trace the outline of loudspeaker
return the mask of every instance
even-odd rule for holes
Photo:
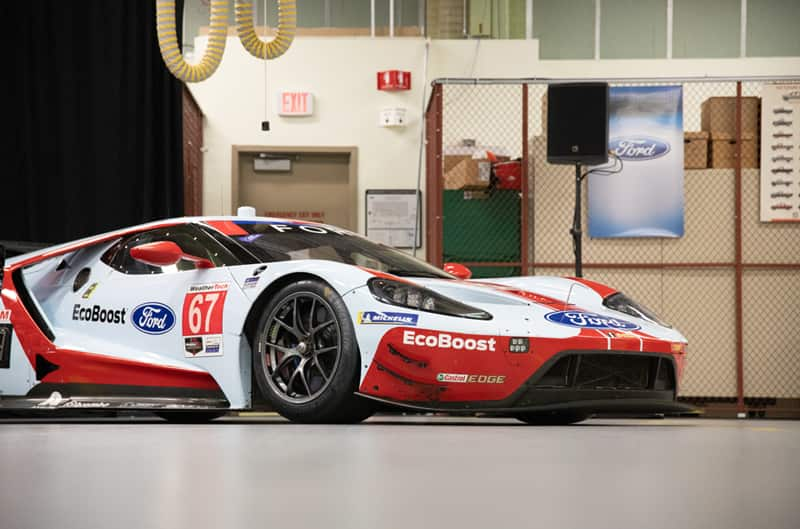
[[[608,109],[609,89],[607,83],[566,83],[549,85],[547,95],[548,116],[547,121],[547,162],[553,164],[564,164],[599,165],[608,162]]]

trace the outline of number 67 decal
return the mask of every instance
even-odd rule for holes
[[[196,292],[190,292],[186,294],[183,305],[182,326],[184,336],[191,336],[215,334],[223,334],[223,316],[225,300],[227,293],[227,284],[224,289],[220,286],[212,290],[213,286],[209,285],[208,287],[191,287]]]

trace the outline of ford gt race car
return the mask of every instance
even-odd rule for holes
[[[452,274],[350,232],[323,224],[256,217],[206,217],[173,219],[133,227],[14,257],[4,262],[0,303],[0,409],[146,409],[173,420],[201,420],[265,404],[295,422],[360,422],[378,408],[510,416],[534,424],[575,422],[600,413],[666,413],[690,410],[675,399],[686,353],[686,338],[643,307],[612,288],[583,279],[542,277],[472,280],[463,265],[445,265]]]

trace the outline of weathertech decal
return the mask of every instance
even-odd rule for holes
[[[228,287],[228,283],[215,283],[217,284],[195,285],[191,286],[184,299],[182,318],[182,327],[184,336],[219,334],[223,333],[223,311]]]
[[[182,315],[182,333],[185,339],[186,357],[196,357],[223,356],[223,321],[225,300],[228,292],[228,283],[212,283],[191,286],[184,299]],[[197,349],[199,343],[201,348]]]
[[[418,315],[414,314],[398,312],[385,312],[366,311],[358,313],[358,324],[376,324],[395,325],[416,326],[418,321]]]
[[[83,306],[76,303],[73,307],[72,319],[75,321],[80,321],[95,322],[117,324],[126,324],[125,318],[127,309],[105,309],[98,305],[88,306]]]
[[[467,383],[490,384],[501,384],[505,383],[506,377],[505,375],[478,375],[439,373],[437,376],[437,381],[447,383]]]
[[[403,331],[403,344],[412,346],[473,351],[495,351],[495,347],[497,342],[496,338],[487,338],[467,336],[461,336],[445,333],[435,332],[431,334],[426,334],[422,332],[410,331]]]

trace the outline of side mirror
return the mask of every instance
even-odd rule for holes
[[[156,266],[167,266],[174,265],[182,259],[188,260],[194,262],[197,268],[214,268],[213,263],[208,259],[190,255],[184,253],[182,249],[175,243],[170,241],[156,241],[158,242],[146,243],[135,247],[130,250],[130,254],[132,258],[147,265]]]
[[[472,272],[465,266],[461,264],[457,263],[445,263],[443,267],[444,271],[458,278],[464,280],[469,280],[472,276]]]

